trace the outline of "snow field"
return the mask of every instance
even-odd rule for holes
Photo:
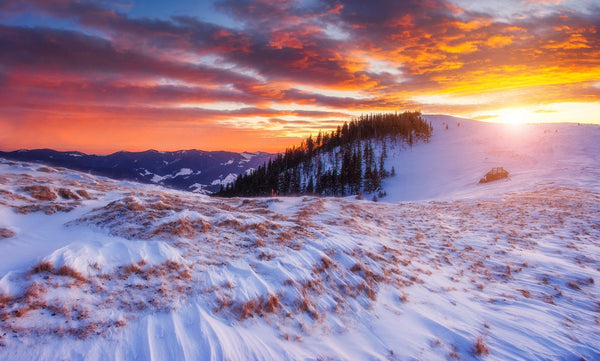
[[[557,125],[531,128],[532,134],[496,142],[499,130],[493,125],[462,122],[459,128],[446,117],[435,119],[433,142],[397,152],[388,144],[392,164],[404,164],[411,173],[396,165],[397,176],[386,179],[387,203],[335,198],[293,197],[287,198],[221,199],[126,182],[117,182],[63,169],[0,161],[0,321],[0,359],[7,360],[333,360],[480,359],[499,360],[600,359],[600,189],[598,185],[597,128]],[[478,178],[493,166],[504,166],[511,174],[511,179],[477,186]],[[419,202],[391,203],[412,197]]]

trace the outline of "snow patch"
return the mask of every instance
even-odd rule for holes
[[[221,179],[216,179],[212,181],[211,185],[221,185],[225,186],[231,183],[235,182],[236,178],[237,180],[237,175],[233,173],[229,173],[225,178]]]
[[[168,178],[169,177],[163,176],[161,176],[154,174],[151,180],[151,182],[155,183],[159,183]]]
[[[179,176],[184,176],[194,174],[193,170],[189,168],[181,168],[176,174],[171,177],[174,178],[175,178]]]

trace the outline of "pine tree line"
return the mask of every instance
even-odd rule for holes
[[[387,157],[386,140],[402,141],[411,146],[418,140],[429,141],[433,127],[422,119],[419,112],[405,112],[403,113],[383,113],[362,115],[330,132],[319,132],[315,139],[311,135],[298,146],[290,148],[249,174],[240,174],[234,183],[222,188],[216,196],[259,196],[298,194],[336,195],[341,196],[376,191],[381,186],[381,180],[390,174],[385,168],[385,161]],[[371,140],[382,142],[382,151],[376,159]],[[329,156],[333,161],[330,167],[324,167],[323,156]]]

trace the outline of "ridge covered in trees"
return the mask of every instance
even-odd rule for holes
[[[298,146],[290,148],[248,174],[240,174],[236,181],[222,188],[216,195],[229,197],[234,196],[256,196],[309,194],[342,196],[364,192],[371,192],[379,190],[382,179],[394,173],[394,169],[387,171],[384,165],[387,154],[386,141],[403,142],[412,147],[415,142],[420,140],[428,142],[433,128],[421,116],[421,112],[404,112],[402,113],[383,113],[362,115],[330,132],[319,132],[315,139],[310,135]],[[372,141],[380,142],[381,146],[376,155]]]

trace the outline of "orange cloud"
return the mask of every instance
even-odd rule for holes
[[[500,48],[509,45],[513,42],[513,36],[498,35],[494,35],[489,37],[486,41],[486,45],[492,48]]]
[[[222,15],[229,16],[235,27],[205,22],[189,16],[158,19],[140,18],[121,13],[104,2],[80,2],[73,0],[30,0],[26,6],[0,4],[3,16],[19,18],[31,12],[46,18],[45,24],[23,26],[0,24],[0,108],[0,144],[4,147],[54,147],[106,152],[122,149],[140,150],[151,147],[166,149],[191,148],[242,150],[279,150],[319,127],[332,125],[360,112],[408,109],[483,117],[509,105],[525,107],[538,104],[586,102],[593,105],[600,101],[600,38],[598,32],[600,13],[596,8],[583,11],[565,2],[559,7],[532,2],[523,6],[522,16],[499,21],[494,13],[487,14],[441,0],[381,2],[367,2],[360,0],[330,0],[314,2],[223,0],[217,3]],[[558,118],[565,109],[558,107],[555,114]],[[65,20],[71,24],[67,30],[61,27]]]

